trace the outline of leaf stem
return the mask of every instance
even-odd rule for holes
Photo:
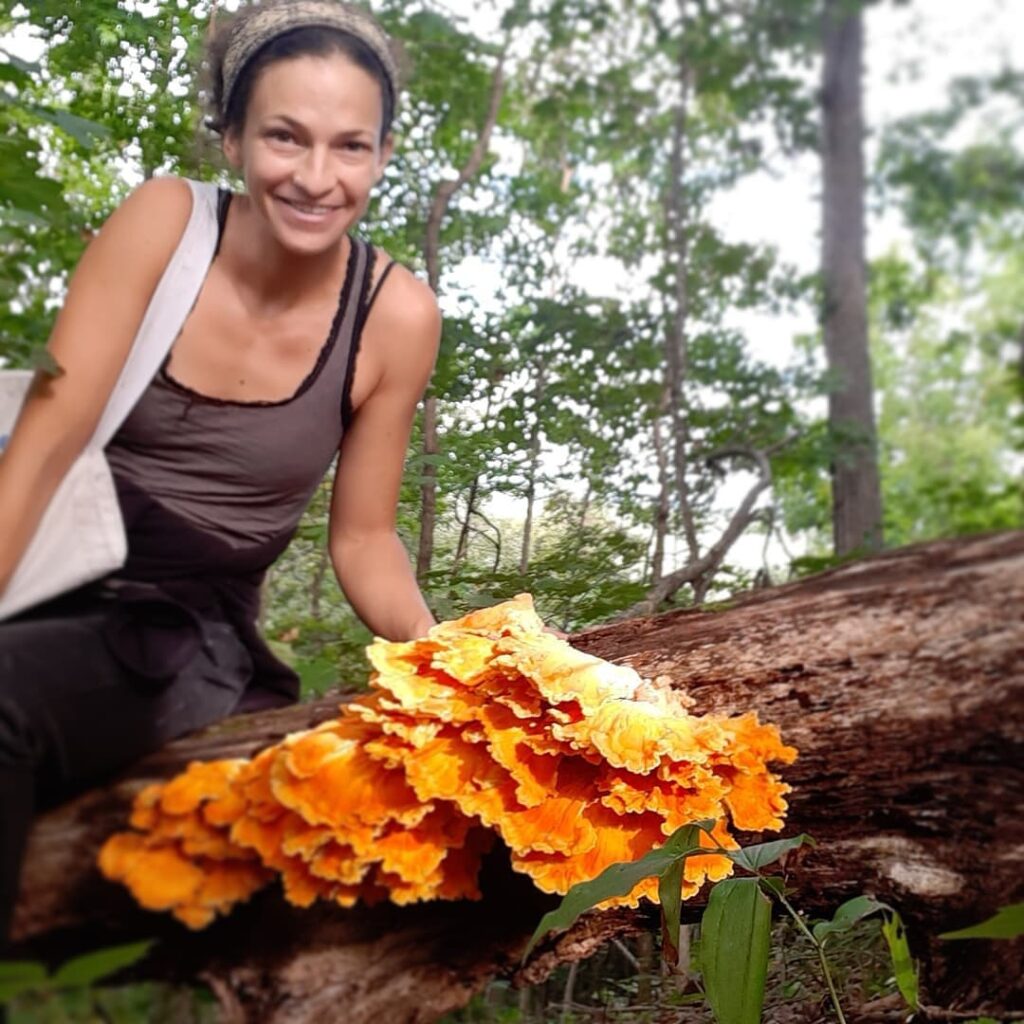
[[[846,1022],[824,950],[823,946],[816,938],[782,892],[775,891],[776,896],[816,951],[822,972],[829,994],[830,998],[840,1024],[846,1024]]]

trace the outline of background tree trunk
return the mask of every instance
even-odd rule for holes
[[[428,215],[424,243],[424,256],[429,284],[436,294],[440,292],[441,269],[440,262],[440,239],[443,222],[455,194],[479,173],[489,148],[491,135],[497,121],[505,86],[504,66],[506,42],[493,72],[488,109],[475,144],[465,164],[455,178],[440,182],[436,188]],[[420,526],[417,548],[416,577],[422,585],[432,568],[437,509],[437,470],[436,459],[440,452],[438,432],[438,409],[436,396],[428,392],[422,402],[422,455]]]
[[[1024,895],[1024,826],[1021,816],[1024,780],[1024,532],[916,546],[858,562],[813,578],[748,595],[723,612],[684,611],[593,629],[573,639],[580,648],[632,665],[645,676],[666,675],[693,697],[695,713],[757,710],[800,749],[800,758],[784,775],[794,787],[786,833],[809,831],[820,844],[787,866],[796,904],[809,913],[829,914],[851,895],[869,891],[897,906],[908,923],[914,954],[923,960],[928,1002],[991,1011],[1024,1001],[1024,950],[1019,943],[940,943],[938,932],[976,921]],[[621,911],[587,916],[569,932],[542,945],[525,969],[518,969],[518,952],[550,901],[496,857],[484,869],[484,902],[343,910],[323,905],[306,911],[286,906],[276,891],[267,891],[207,931],[193,935],[162,916],[140,912],[122,889],[103,882],[93,866],[98,846],[109,833],[124,827],[129,799],[145,782],[175,772],[191,759],[247,755],[287,733],[334,715],[336,696],[286,710],[234,719],[165,749],[104,790],[93,791],[40,819],[32,836],[15,924],[16,956],[62,956],[69,950],[145,935],[162,939],[143,969],[160,976],[208,979],[254,1023],[299,1024],[327,1019],[343,1004],[346,1022],[426,1022],[465,1002],[495,974],[537,981],[559,962],[581,959],[612,937],[649,928],[652,913]],[[685,908],[692,921],[698,902]]]
[[[844,0],[826,0],[823,24],[822,140],[823,190],[822,274],[823,278],[823,328],[829,376],[829,420],[833,442],[832,483],[833,534],[836,554],[879,549],[882,543],[882,514],[870,360],[868,348],[865,245],[862,86],[863,56],[863,15],[859,4]]]

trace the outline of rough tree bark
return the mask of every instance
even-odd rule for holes
[[[916,546],[845,566],[810,579],[741,597],[724,612],[685,611],[593,629],[573,639],[582,649],[635,666],[644,676],[668,675],[693,697],[696,712],[757,710],[801,750],[785,777],[795,788],[786,833],[810,831],[820,844],[787,866],[797,905],[810,913],[828,913],[852,894],[871,892],[897,906],[908,922],[915,954],[924,960],[927,1000],[933,1004],[992,1010],[1024,1003],[1024,950],[1021,943],[940,943],[937,932],[979,920],[1003,904],[1024,898],[1024,615],[1024,532]],[[609,939],[650,926],[650,913],[623,911],[587,916],[570,932],[545,944],[522,971],[516,959],[540,912],[551,905],[498,859],[487,866],[484,902],[396,908],[296,910],[270,890],[204,933],[191,934],[163,917],[138,911],[123,891],[98,879],[93,860],[102,838],[124,825],[128,801],[144,782],[174,772],[190,759],[242,755],[334,713],[337,697],[290,709],[235,719],[168,748],[104,790],[94,791],[40,819],[31,839],[15,926],[19,955],[60,957],[72,949],[147,935],[161,939],[145,970],[162,976],[208,978],[240,1021],[289,1024],[327,1020],[343,1005],[348,1024],[426,1022],[459,1005],[494,975],[537,981],[558,962],[580,959]]]
[[[882,545],[882,515],[871,370],[868,343],[865,250],[863,124],[862,102],[863,14],[859,1],[826,0],[823,19],[822,138],[823,191],[822,270],[824,294],[823,327],[829,375],[829,420],[833,441],[832,481],[833,533],[837,555],[866,550],[877,550]]]

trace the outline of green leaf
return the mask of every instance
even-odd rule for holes
[[[938,937],[945,940],[968,939],[1012,939],[1024,934],[1024,901],[1000,908],[995,915],[975,925],[942,934]]]
[[[88,147],[94,145],[97,141],[109,138],[111,134],[110,129],[103,125],[59,109],[40,111],[40,116],[52,122],[70,135],[81,144]]]
[[[662,956],[666,963],[675,964],[678,960],[678,956],[681,914],[681,891],[686,858],[681,856],[659,876],[659,900],[661,908],[662,941]],[[694,829],[693,843],[698,844],[697,830]]]
[[[903,922],[898,913],[889,909],[882,924],[882,931],[888,945],[897,986],[908,1006],[916,1012],[919,1008],[918,983],[917,971],[911,956]]]
[[[311,695],[320,695],[340,683],[338,665],[328,657],[318,656],[319,657],[295,659],[292,666],[300,678],[301,690],[304,697]]]
[[[759,1024],[763,1005],[770,944],[771,918],[771,900],[761,892],[757,878],[723,880],[712,888],[701,926],[701,964],[707,998],[718,1024]]]
[[[59,988],[85,987],[105,978],[141,960],[154,944],[154,939],[111,947],[79,956],[68,961],[59,968],[51,980],[52,987]]]
[[[27,961],[9,961],[0,963],[0,1006],[23,993],[44,986],[47,979],[47,973],[45,967],[39,963]]]
[[[524,962],[542,936],[553,930],[564,930],[571,926],[581,914],[607,899],[629,894],[639,882],[649,877],[660,876],[678,861],[693,853],[705,852],[696,839],[697,830],[706,830],[714,824],[709,821],[701,821],[676,830],[666,843],[633,862],[611,864],[594,879],[572,886],[558,907],[543,916],[524,951],[522,958]]]
[[[8,63],[0,63],[0,81],[12,82],[20,86],[25,86],[31,81],[30,76],[22,69]]]
[[[844,932],[853,927],[856,923],[872,914],[883,911],[892,911],[888,905],[868,895],[862,895],[848,900],[836,910],[831,921],[821,921],[814,925],[812,931],[813,936],[819,943],[823,943],[831,934]]]
[[[780,896],[786,894],[785,883],[784,879],[779,876],[762,876],[759,880],[762,890],[768,895],[775,895]]]
[[[777,860],[786,853],[805,845],[815,846],[816,842],[810,835],[803,833],[795,837],[755,845],[727,852],[727,856],[736,864],[752,872],[756,872],[762,867]]]

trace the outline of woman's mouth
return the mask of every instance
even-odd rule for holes
[[[339,206],[305,202],[278,196],[277,200],[287,207],[296,218],[308,223],[321,223],[339,210]]]

